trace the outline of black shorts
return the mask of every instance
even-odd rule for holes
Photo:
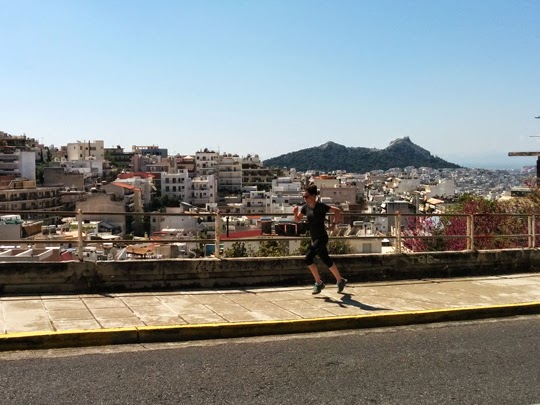
[[[314,263],[314,258],[318,255],[322,261],[326,266],[330,267],[334,264],[329,255],[327,247],[328,237],[322,237],[311,241],[312,242],[305,257],[305,262],[308,266]]]

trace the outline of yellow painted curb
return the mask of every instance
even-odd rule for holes
[[[75,330],[69,331],[17,333],[0,335],[0,351],[58,348],[65,347],[98,346],[109,345],[198,340],[299,333],[409,325],[442,322],[471,320],[534,314],[540,314],[540,301],[505,305],[465,307],[461,308],[394,312],[293,320],[185,325],[155,326],[90,330]]]
[[[127,344],[138,343],[138,332],[136,328],[112,328],[108,329],[86,330],[77,330],[42,332],[31,332],[13,333],[4,335],[0,335],[0,351],[27,350],[45,349],[71,347],[96,346],[120,344]]]
[[[139,327],[139,336],[141,343],[173,341],[182,341],[202,339],[224,338],[315,332],[338,330],[410,325],[415,324],[469,320],[513,316],[540,313],[540,302],[527,303],[482,307],[482,306],[448,309],[389,312],[374,314],[293,320],[229,323],[167,326],[155,327]]]

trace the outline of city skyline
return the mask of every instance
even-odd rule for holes
[[[343,1],[336,3],[321,1],[165,1],[154,4],[144,2],[114,3],[98,1],[86,5],[64,1],[16,3],[0,0],[5,16],[4,29],[7,34],[0,39],[4,62],[0,67],[0,87],[5,91],[0,106],[0,130],[13,135],[25,134],[46,144],[62,145],[79,140],[104,139],[107,147],[156,144],[169,149],[170,154],[190,154],[205,148],[243,155],[258,154],[263,160],[332,141],[348,147],[386,148],[392,140],[405,136],[442,159],[467,167],[508,168],[535,165],[535,157],[508,157],[508,151],[540,151],[540,121],[534,119],[540,112],[540,82],[538,78],[540,34],[536,18],[540,15],[540,3],[528,1],[428,1],[394,2]]]

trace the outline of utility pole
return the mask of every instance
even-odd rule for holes
[[[536,173],[536,182],[537,186],[540,186],[540,152],[510,152],[509,151],[508,156],[537,156]],[[535,119],[540,119],[540,116],[536,116]],[[533,137],[540,137],[540,136],[530,136]]]

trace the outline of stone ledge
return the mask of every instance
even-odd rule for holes
[[[297,285],[311,283],[312,279],[301,256],[277,258],[222,258],[123,261],[77,262],[51,262],[37,263],[17,262],[3,263],[0,267],[0,295],[61,293],[93,293],[176,289],[181,288],[209,288],[247,286]],[[452,277],[479,276],[535,272],[540,269],[540,252],[535,249],[509,249],[486,251],[410,253],[404,254],[370,254],[334,255],[333,259],[344,276],[354,282]],[[327,278],[331,277],[324,265],[320,264],[321,273]]]

